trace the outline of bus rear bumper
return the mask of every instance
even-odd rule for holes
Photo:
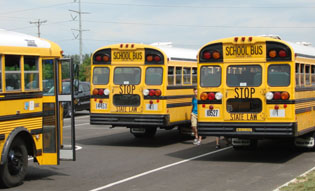
[[[102,125],[123,126],[156,126],[160,127],[169,125],[169,115],[154,115],[134,114],[95,114],[91,113],[90,116],[90,124],[93,125]]]
[[[281,137],[286,138],[293,137],[297,136],[297,123],[216,123],[202,122],[198,122],[197,126],[198,128],[198,134],[202,136],[224,136],[238,138],[272,138]]]

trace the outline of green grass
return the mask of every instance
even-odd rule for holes
[[[281,188],[280,191],[315,191],[315,169],[304,176],[300,177],[299,177],[292,183],[291,183],[287,186]]]

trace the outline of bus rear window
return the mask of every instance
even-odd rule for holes
[[[141,75],[141,69],[137,67],[116,67],[114,71],[114,84],[119,85],[136,85],[140,83],[141,78],[140,73]]]
[[[270,65],[268,68],[268,85],[271,86],[288,86],[290,83],[290,66],[286,64],[284,65]]]
[[[262,81],[262,70],[261,66],[257,65],[232,65],[234,66],[229,66],[227,69],[227,85],[231,87],[250,86],[256,87],[261,85]]]
[[[220,86],[221,82],[221,67],[217,66],[204,66],[201,68],[200,77],[200,85],[203,87],[216,87]]]
[[[163,69],[160,67],[148,67],[146,70],[145,79],[145,83],[148,85],[161,85],[162,83]]]
[[[96,67],[95,69],[94,67],[93,74],[93,84],[98,85],[104,85],[108,84],[109,80],[109,68],[105,67]]]

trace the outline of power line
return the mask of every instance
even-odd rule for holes
[[[30,21],[30,24],[34,24],[37,25],[38,31],[37,35],[38,33],[38,37],[40,37],[40,27],[42,24],[47,22],[47,20],[40,21],[42,20],[38,19],[38,21]]]
[[[79,36],[79,43],[80,59],[80,64],[84,63],[83,62],[82,45],[82,33],[83,31],[87,31],[88,30],[83,30],[82,27],[82,14],[89,14],[86,12],[82,12],[81,9],[81,0],[78,0],[78,11],[74,10],[69,10],[69,11],[77,13],[79,16],[79,29],[71,29],[79,32],[79,34],[73,36],[77,39]],[[72,17],[73,20],[77,19],[75,18],[77,17]],[[73,1],[76,2],[76,0]]]
[[[290,8],[294,9],[298,8],[305,9],[311,9],[315,8],[315,6],[282,6],[284,5],[278,6],[254,6],[248,5],[228,6],[203,6],[183,5],[166,5],[150,4],[124,3],[113,3],[93,2],[83,2],[81,3],[88,4],[98,4],[102,5],[119,6],[127,6],[146,7],[165,8],[186,8],[209,9],[209,8],[214,9],[224,9],[228,8],[233,9],[245,9],[249,8],[264,9],[268,9],[273,8],[277,9],[277,8],[281,9]]]
[[[110,21],[102,21],[90,20],[86,20],[86,22],[91,23],[101,23],[114,24],[133,25],[153,26],[159,26],[178,27],[189,27],[208,28],[244,28],[248,29],[253,28],[270,28],[297,29],[310,29],[315,28],[315,26],[241,26],[223,25],[197,25],[181,24],[177,24],[159,23],[146,23],[132,22],[128,22]]]

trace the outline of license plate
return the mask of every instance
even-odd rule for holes
[[[237,128],[236,131],[239,132],[252,132],[252,128]]]
[[[105,103],[96,103],[96,109],[100,110],[104,110],[107,109],[107,104]]]
[[[220,110],[218,109],[214,109],[210,110],[205,110],[205,116],[208,117],[219,117],[220,115]]]
[[[280,109],[276,110],[275,109],[271,109],[270,112],[270,117],[285,117],[285,110],[284,109]]]
[[[115,62],[129,62],[140,61],[144,61],[144,51],[113,51],[112,54],[112,61]]]
[[[146,110],[157,111],[158,109],[158,104],[146,104]]]

